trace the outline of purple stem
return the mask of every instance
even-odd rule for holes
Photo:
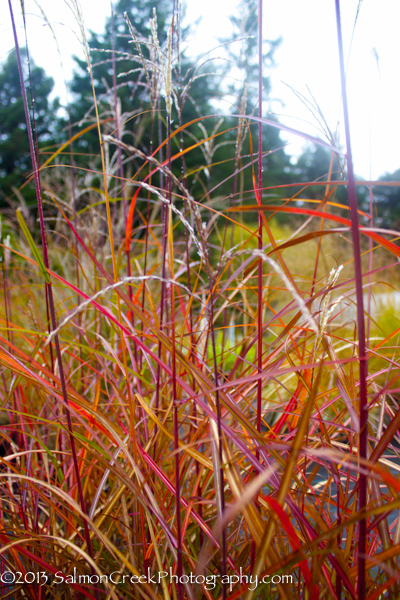
[[[359,352],[360,391],[360,416],[359,456],[363,460],[367,459],[368,414],[367,401],[367,386],[366,381],[368,372],[368,368],[366,347],[362,281],[362,273],[357,198],[353,167],[347,97],[341,26],[340,9],[340,0],[335,0],[338,44],[341,78],[343,108],[347,154],[348,188],[348,195],[352,226],[352,234],[354,261],[357,308],[357,321]],[[365,563],[366,545],[366,519],[362,518],[359,523],[358,536],[358,581],[357,586],[358,600],[364,600],[366,591]],[[359,496],[358,509],[361,513],[366,509],[367,495],[367,475],[361,471],[359,478]]]
[[[258,371],[262,372],[262,289],[263,267],[263,262],[260,258],[258,272]],[[259,0],[258,7],[258,36],[259,58],[259,71],[258,90],[259,114],[260,120],[262,117],[262,0]],[[260,198],[262,187],[262,123],[258,122],[258,193]],[[261,432],[261,424],[262,382],[260,378],[257,388],[257,430]],[[259,212],[258,217],[259,232],[258,235],[258,249],[262,251],[262,235],[263,225],[261,212]]]
[[[41,193],[40,177],[36,157],[25,86],[24,83],[21,59],[19,46],[11,0],[8,0],[11,19],[15,43],[19,75],[27,129],[32,165],[34,176],[36,194],[38,205],[44,264],[48,270],[49,263]],[[74,438],[70,411],[60,346],[58,334],[54,336],[64,405],[66,410],[66,416],[75,473],[77,482],[78,494],[82,511],[86,515],[87,513],[83,493],[79,470],[79,466]],[[54,302],[51,285],[48,285],[48,296],[51,320],[53,330],[57,329],[57,323]],[[83,522],[86,542],[89,555],[93,560],[93,554],[88,525],[87,521],[84,517]],[[99,593],[95,588],[95,595],[97,600],[99,599]],[[95,573],[92,567],[93,575]]]
[[[25,41],[26,47],[28,68],[30,91],[30,95],[32,111],[32,117],[31,121],[32,125],[33,143],[37,165],[39,162],[39,151],[37,134],[35,114],[35,102],[33,94],[33,85],[31,73],[30,62],[30,58],[28,42],[25,15],[23,12],[24,25]],[[47,325],[49,333],[51,331],[50,320],[49,300],[48,297],[49,291],[49,287],[47,283],[45,285],[46,305]],[[51,341],[49,345],[49,350],[51,362],[51,369],[54,374],[54,368],[53,345]]]
[[[369,194],[370,222],[370,227],[372,228],[374,227],[373,212],[373,198],[372,189],[373,188],[369,187]],[[369,284],[368,297],[368,315],[372,314],[371,313],[372,289],[372,275],[370,273],[368,279]],[[373,264],[372,265],[373,257],[373,252],[372,254],[373,246],[373,242],[372,238],[369,238],[369,259],[368,268],[369,274],[372,270]],[[369,347],[370,341],[370,320],[368,317],[367,324],[367,347]]]
[[[257,351],[258,369],[261,374],[262,368],[262,306],[263,262],[260,257],[258,268],[258,305],[257,328]],[[259,118],[262,119],[262,18],[262,0],[258,1],[258,51],[259,55],[258,86]],[[260,199],[262,187],[262,122],[259,120],[258,127],[258,194]],[[256,426],[258,432],[261,432],[262,392],[262,380],[260,379],[257,384],[257,403]],[[258,212],[258,250],[261,251],[263,247],[262,238],[263,240],[262,232],[263,228],[262,215],[261,211]],[[254,566],[256,546],[253,540],[251,555],[251,571]],[[256,450],[256,457],[259,458],[259,452]]]
[[[224,487],[223,457],[222,444],[222,433],[221,406],[219,392],[218,388],[219,384],[218,369],[216,355],[215,333],[214,326],[214,305],[215,299],[213,291],[211,287],[210,292],[210,323],[213,360],[215,384],[216,389],[215,393],[217,413],[217,423],[218,441],[219,457],[220,479],[220,513],[221,511],[220,517],[222,522],[225,508]],[[223,525],[221,533],[221,552],[222,556],[221,567],[221,574],[223,578],[227,573],[227,554],[226,531],[226,527]],[[226,589],[224,585],[222,588],[222,600],[225,600],[226,596]],[[209,282],[212,286],[212,281]]]
[[[165,276],[166,236],[166,215],[167,211],[165,209],[164,203],[162,203],[161,210],[161,221],[163,224],[163,242],[162,277],[161,289],[160,308],[160,331],[164,330],[163,329],[164,306],[165,284]],[[160,362],[157,367],[156,392],[155,397],[155,404],[156,414],[158,414],[159,404],[161,367],[160,368]],[[159,101],[158,128],[159,144],[160,148],[159,153],[159,161],[161,165],[163,160],[162,143],[161,110],[160,103]],[[164,190],[164,183],[163,170],[159,169],[160,179],[160,191]],[[161,359],[161,341],[159,341],[158,348],[158,358]]]
[[[172,383],[173,391],[174,421],[173,425],[174,431],[175,473],[176,505],[177,533],[178,544],[177,551],[178,562],[177,566],[178,582],[178,592],[179,600],[183,600],[183,591],[181,582],[182,572],[182,543],[180,507],[180,487],[179,454],[179,426],[178,415],[179,403],[177,397],[176,361],[175,348],[175,325],[174,321],[175,317],[174,304],[174,288],[171,284],[171,322],[172,344]],[[167,152],[168,168],[171,172],[171,121],[169,113],[167,116]],[[167,182],[169,204],[172,205],[172,182],[169,176]],[[163,280],[165,280],[166,246],[166,240],[167,236],[165,234],[164,239],[163,274]],[[167,229],[168,212],[164,209],[165,223],[165,228]]]

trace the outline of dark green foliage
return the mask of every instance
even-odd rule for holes
[[[19,187],[32,169],[28,141],[15,49],[9,55],[0,72],[0,176],[2,200],[12,193],[11,186]],[[31,71],[37,136],[40,147],[51,144],[56,126],[56,112],[59,105],[57,100],[50,102],[49,97],[54,85],[53,79],[47,76],[42,68],[38,67],[31,60]],[[27,189],[24,193],[25,198],[28,202],[34,198],[34,190]],[[26,52],[22,51],[22,58],[26,61]]]
[[[227,91],[233,96],[233,105],[232,112],[237,114],[241,111],[245,114],[258,116],[258,75],[259,67],[257,34],[258,22],[257,17],[258,5],[256,0],[243,0],[238,8],[238,14],[230,18],[233,28],[232,42],[227,47],[230,61],[225,74],[231,82]],[[264,124],[263,129],[263,152],[271,152],[263,161],[263,186],[284,185],[292,182],[290,158],[285,152],[279,130]],[[274,65],[274,53],[282,40],[263,40],[263,117],[273,121],[268,103],[270,95],[271,83],[269,75]],[[244,142],[241,154],[243,158],[238,165],[239,169],[257,155],[257,131],[258,125],[250,121],[251,125],[252,151],[254,156],[251,156],[251,146],[248,133]],[[248,167],[240,177],[244,177],[241,186],[246,192],[244,202],[248,198],[250,203],[254,203],[254,197],[251,167]],[[237,129],[228,136],[232,143],[231,157],[235,156]],[[227,177],[232,171],[233,161],[225,164],[223,168]],[[228,120],[228,127],[238,127],[238,118]],[[226,148],[221,148],[218,158],[223,161],[223,155],[227,155]],[[247,100],[244,107],[242,98],[247,93]],[[265,200],[268,196],[269,192],[267,191],[262,194]],[[280,192],[274,191],[274,197],[279,197]],[[228,42],[224,38],[221,42]],[[237,194],[238,190],[231,190]]]
[[[146,61],[150,59],[151,35],[149,21],[153,16],[154,1],[144,0],[139,3],[129,0],[119,0],[114,7],[114,24],[111,18],[107,20],[105,30],[102,34],[90,33],[89,40],[95,87],[98,98],[102,118],[113,117],[115,113],[113,85],[112,38],[114,30],[117,94],[123,121],[136,114],[139,116],[130,120],[124,128],[124,141],[135,146],[148,154],[157,139],[157,122],[153,130],[150,99],[151,92],[142,61],[124,17],[126,11],[131,22],[140,45],[140,51]],[[79,124],[82,120],[95,121],[91,84],[85,61],[75,58],[78,68],[71,83],[74,100],[70,110],[72,123]],[[182,122],[186,122],[209,112],[208,98],[212,95],[212,81],[208,78],[199,78],[194,81],[182,109]],[[158,40],[164,48],[168,30],[172,22],[173,0],[164,0],[156,4]],[[187,79],[186,75],[191,76],[190,63],[181,57],[180,72],[176,69],[173,75],[178,99]],[[99,150],[97,132],[93,131],[78,144],[89,153],[97,154]],[[160,115],[163,122],[162,139],[166,136],[165,127],[165,106],[162,102]],[[176,126],[178,119],[175,106],[172,117]],[[147,116],[143,117],[143,111],[149,111]],[[146,66],[151,77],[150,68]]]
[[[255,106],[258,101],[258,79],[259,67],[257,33],[258,23],[258,4],[256,0],[243,0],[238,8],[238,14],[230,18],[233,29],[233,39],[236,41],[228,47],[229,56],[233,70],[241,72],[243,83],[249,85],[248,97],[250,106]],[[281,42],[281,38],[274,40],[263,40],[263,101],[268,100],[271,88],[270,78],[266,74],[274,65],[274,54]],[[231,83],[231,91],[235,93],[235,83]]]
[[[320,146],[308,147],[299,157],[293,170],[297,181],[307,183],[307,182],[326,181],[328,178],[332,156],[330,152]],[[325,186],[311,186],[300,196],[306,198],[323,199],[325,195]],[[337,156],[333,157],[331,180],[338,180],[342,179],[342,171],[341,166],[338,161]],[[342,203],[346,202],[346,191],[341,187],[336,192],[336,199]]]
[[[114,29],[118,95],[121,105],[121,113],[128,113],[143,108],[148,98],[147,83],[130,34],[123,14],[127,12],[139,39],[147,39],[150,34],[149,20],[153,15],[152,8],[154,4],[148,0],[138,3],[127,0],[121,0],[114,6],[114,24],[111,17],[107,19],[104,32],[100,34],[91,31],[88,39],[95,87],[98,100],[103,110],[103,116],[114,116],[113,85],[112,38]],[[94,122],[95,118],[92,91],[92,87],[85,60],[75,57],[77,67],[70,85],[70,89],[74,95],[74,100],[70,108],[71,119],[74,124],[80,123],[83,119]],[[165,40],[167,27],[167,18],[171,18],[172,3],[166,0],[157,4],[157,16],[159,27],[159,38],[161,43]],[[97,131],[85,137],[86,145],[91,152],[98,152],[98,144]],[[142,51],[147,59],[148,53],[142,44]],[[120,76],[128,71],[130,75]],[[137,69],[136,73],[131,71]]]
[[[320,146],[316,146],[311,148],[307,148],[299,158],[293,168],[293,172],[296,181],[307,183],[317,181],[327,181],[332,157],[330,152]],[[325,186],[314,186],[310,185],[305,191],[300,194],[300,198],[324,199],[326,190]],[[363,186],[357,186],[358,207],[369,214],[369,193],[367,188]],[[335,181],[348,178],[346,172],[343,173],[342,168],[336,155],[333,158],[331,180]],[[337,186],[335,193],[329,200],[338,202],[347,206],[347,188],[344,186]],[[388,190],[382,188],[384,196]],[[348,217],[348,213],[342,215]]]
[[[388,187],[378,187],[374,188],[374,196],[376,205],[377,219],[375,212],[374,216],[378,224],[384,227],[397,230],[400,226],[400,187]],[[378,179],[381,181],[392,182],[400,182],[400,169],[399,169],[392,173],[388,173]]]

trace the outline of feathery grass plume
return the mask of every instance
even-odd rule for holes
[[[157,18],[156,9],[153,7],[153,19],[149,20],[154,45],[157,51],[158,63],[158,68],[161,78],[164,83],[164,92],[167,114],[171,118],[172,98],[172,43],[173,45],[172,36],[172,26],[168,29],[167,38],[167,46],[166,53],[162,51],[159,41],[157,27]]]
[[[329,306],[330,301],[332,293],[332,288],[336,283],[341,272],[343,268],[343,265],[340,265],[337,269],[333,268],[330,273],[328,278],[327,285],[327,291],[323,299],[320,310],[319,329],[317,337],[315,343],[313,354],[313,358],[319,347],[327,325],[329,319],[335,307],[340,301],[340,299],[330,307]],[[311,362],[315,362],[312,358]]]

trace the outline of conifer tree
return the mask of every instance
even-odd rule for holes
[[[5,197],[12,195],[12,186],[20,187],[31,171],[31,163],[24,111],[15,49],[8,56],[0,71],[0,173],[2,204]],[[31,71],[32,93],[34,100],[34,106],[37,138],[40,146],[51,144],[57,127],[57,119],[56,115],[59,104],[58,99],[51,101],[49,97],[54,85],[53,79],[45,74],[44,70],[37,66],[31,59]],[[35,198],[34,190],[29,187],[23,191],[25,199],[28,203]],[[26,50],[21,50],[22,57],[26,62]],[[30,87],[29,79],[26,72],[26,78]]]

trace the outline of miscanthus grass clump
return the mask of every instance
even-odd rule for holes
[[[209,176],[220,168],[213,155],[225,127],[220,115],[199,115],[189,123],[182,118],[192,85],[201,72],[195,66],[184,78],[180,64],[180,2],[176,3],[165,41],[160,41],[156,10],[150,20],[150,38],[141,38],[127,13],[125,34],[132,37],[132,74],[140,72],[140,94],[150,108],[135,118],[135,127],[151,127],[151,151],[123,138],[128,117],[119,108],[115,52],[105,58],[114,70],[114,89],[110,91],[106,119],[104,99],[97,99],[90,50],[78,1],[70,4],[76,15],[93,93],[93,129],[98,132],[99,155],[89,157],[86,167],[74,160],[73,142],[87,131],[87,123],[79,124],[81,133],[38,162],[34,123],[24,82],[17,33],[13,22],[37,200],[38,231],[28,223],[29,211],[23,204],[14,218],[2,221],[1,244],[2,285],[1,322],[0,594],[2,598],[155,598],[161,599],[277,598],[392,599],[399,597],[399,450],[398,321],[395,315],[377,310],[376,295],[394,286],[399,255],[395,232],[375,229],[357,205],[357,182],[353,172],[343,62],[339,1],[336,10],[345,122],[345,148],[333,147],[332,141],[314,140],[339,156],[344,171],[301,186],[291,183],[272,205],[262,166],[263,154],[278,149],[262,147],[263,128],[280,126],[262,113],[262,0],[258,4],[259,105],[249,110],[246,85],[228,128],[233,150],[229,177],[211,188]],[[313,183],[325,191],[317,204],[297,195]],[[345,187],[349,203],[336,202],[336,191]],[[56,159],[67,147],[70,159],[57,166]],[[200,157],[197,166],[185,166],[192,155]],[[221,197],[227,183],[232,186],[229,197]]]

